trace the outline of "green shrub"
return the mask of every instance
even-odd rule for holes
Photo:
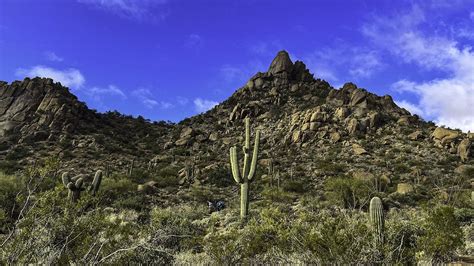
[[[417,263],[416,258],[416,254],[417,242],[423,231],[420,224],[419,213],[408,213],[401,211],[392,211],[387,216],[385,228],[385,263],[389,265],[391,264],[404,265],[414,265]]]
[[[366,206],[375,192],[373,184],[369,181],[362,180],[353,178],[348,178],[340,177],[338,178],[331,178],[326,181],[324,185],[325,190],[327,199],[332,203],[340,206],[346,208],[358,208]]]
[[[151,223],[150,221],[151,234],[154,235],[155,244],[159,245],[179,251],[192,249],[193,250],[200,250],[202,247],[201,243],[204,230],[193,221],[200,219],[207,213],[202,207],[201,209],[185,205],[166,208],[153,208],[150,214]]]
[[[454,208],[447,206],[438,206],[430,211],[423,226],[425,231],[424,235],[420,239],[419,248],[429,258],[434,262],[445,262],[449,261],[454,257],[456,249],[463,245],[463,234],[459,223],[454,214]]]
[[[210,171],[207,175],[208,175],[208,183],[214,185],[218,187],[226,187],[234,185],[235,183],[232,178],[229,169],[226,167],[220,167]]]

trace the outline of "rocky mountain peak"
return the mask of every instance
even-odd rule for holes
[[[293,63],[290,58],[288,53],[284,50],[280,51],[279,51],[275,58],[273,60],[269,68],[268,72],[273,74],[277,74],[281,72],[286,72],[291,73],[293,69]]]
[[[35,77],[34,79],[26,78],[22,81],[16,81],[9,84],[5,82],[0,82],[0,137],[11,136],[15,136],[20,138],[20,142],[30,140],[36,140],[53,139],[57,136],[57,132],[67,132],[72,133],[76,129],[81,126],[79,122],[91,120],[94,116],[84,103],[80,102],[70,91],[59,83],[55,83],[52,79]]]

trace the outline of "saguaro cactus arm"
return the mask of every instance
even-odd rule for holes
[[[237,149],[235,146],[230,148],[230,158],[232,174],[234,179],[237,183],[241,183],[242,181],[241,177],[240,176],[237,153]]]
[[[254,148],[252,156],[252,160],[249,174],[248,175],[248,179],[249,181],[252,180],[256,171],[256,167],[258,156],[258,152],[260,137],[260,132],[261,131],[257,130],[255,139]]]
[[[62,174],[62,182],[65,187],[68,187],[68,184],[71,182],[67,172],[66,172]]]
[[[95,175],[91,186],[90,189],[90,190],[92,193],[92,195],[95,195],[97,192],[100,186],[102,180],[103,172],[100,170],[98,170]]]
[[[245,119],[245,141],[243,149],[244,155],[244,164],[243,168],[242,175],[244,178],[247,177],[249,171],[250,151],[250,122],[248,117],[246,118]]]

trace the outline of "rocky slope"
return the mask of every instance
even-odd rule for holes
[[[0,156],[3,168],[20,168],[50,156],[58,156],[63,163],[62,167],[71,171],[91,173],[99,167],[122,173],[127,172],[131,164],[137,169],[149,169],[173,164],[182,179],[181,184],[183,188],[190,183],[205,184],[215,169],[228,167],[228,151],[230,146],[242,143],[243,117],[250,116],[253,126],[262,130],[260,162],[260,174],[264,174],[271,162],[281,174],[283,179],[304,178],[308,180],[307,185],[317,187],[329,176],[349,176],[360,177],[381,176],[393,189],[413,189],[427,182],[455,174],[455,169],[473,163],[471,155],[471,143],[474,135],[455,130],[436,127],[433,123],[424,121],[396,105],[390,96],[378,96],[347,82],[341,89],[334,89],[324,80],[316,79],[309,72],[303,62],[297,61],[293,63],[285,50],[277,54],[267,72],[256,74],[228,99],[208,112],[184,120],[178,124],[152,123],[141,118],[136,119],[115,113],[100,114],[90,110],[65,88],[49,79],[36,78],[0,84]],[[191,179],[189,173],[188,168],[192,168]]]

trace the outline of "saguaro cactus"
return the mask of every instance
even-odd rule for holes
[[[369,211],[370,217],[370,221],[374,230],[375,242],[376,246],[379,247],[383,245],[384,239],[384,223],[383,208],[381,199],[378,197],[373,197],[370,202]]]
[[[89,191],[91,192],[93,196],[95,196],[100,186],[102,180],[103,172],[100,170],[98,170],[95,175]]]
[[[236,146],[230,147],[230,159],[232,174],[235,181],[240,184],[241,188],[241,218],[243,219],[247,218],[249,205],[248,199],[249,193],[249,182],[253,179],[256,169],[257,160],[258,156],[258,149],[260,138],[260,132],[258,129],[256,132],[255,141],[253,150],[252,159],[250,159],[250,121],[248,117],[245,120],[245,141],[243,149],[244,155],[244,162],[243,167],[241,172],[239,169],[239,163],[237,154],[237,150]]]
[[[82,175],[79,175],[72,178],[69,178],[69,176],[67,172],[62,174],[62,181],[65,187],[69,190],[68,194],[68,198],[74,203],[79,199],[80,199],[80,194],[84,189],[83,187],[82,189],[83,181]]]

